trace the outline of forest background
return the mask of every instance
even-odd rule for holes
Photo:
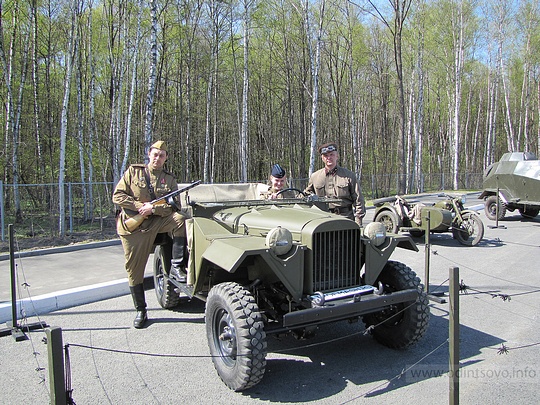
[[[84,207],[83,221],[94,219],[96,193],[111,212],[111,190],[129,164],[142,161],[150,144],[159,138],[168,142],[169,158],[168,167],[182,183],[200,179],[205,182],[266,181],[272,163],[281,163],[297,186],[321,165],[316,146],[327,141],[338,142],[342,165],[356,172],[368,197],[423,191],[428,181],[449,189],[481,187],[482,171],[507,151],[530,151],[538,155],[540,144],[540,8],[538,0],[372,0],[0,0],[1,121],[4,132],[0,161],[4,182],[0,182],[2,217],[9,211],[17,224],[39,211],[58,225],[53,227],[63,236],[73,197]],[[106,216],[101,202],[99,216]]]

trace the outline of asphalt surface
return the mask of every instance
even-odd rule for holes
[[[43,305],[44,313],[18,321],[23,325],[40,321],[51,327],[62,327],[63,342],[69,352],[72,396],[76,404],[119,404],[228,403],[242,404],[277,402],[290,404],[397,403],[448,403],[449,396],[448,359],[448,303],[431,302],[431,320],[426,336],[416,346],[404,351],[386,349],[365,333],[363,323],[322,325],[311,340],[297,340],[290,336],[269,336],[266,373],[260,384],[242,393],[231,392],[220,380],[209,357],[204,320],[204,302],[183,299],[179,307],[172,311],[159,308],[152,289],[146,290],[150,321],[145,329],[137,330],[132,327],[134,312],[125,277],[122,248],[118,245],[16,258],[17,275],[22,297],[28,300],[27,314]],[[499,228],[480,211],[485,227],[484,239],[477,247],[462,247],[449,233],[433,235],[430,248],[430,292],[448,292],[449,267],[458,266],[464,290],[460,297],[461,342],[460,347],[460,402],[466,404],[538,403],[540,376],[540,331],[538,317],[540,286],[540,217],[525,222],[517,213],[509,213]],[[0,337],[0,358],[4,375],[0,382],[0,404],[50,403],[47,349],[44,330],[26,332],[26,340],[17,341],[10,335]],[[424,281],[426,250],[422,239],[416,239],[420,252],[397,250],[391,258],[409,265]],[[10,304],[9,261],[0,261],[0,306]],[[56,298],[58,308],[50,312],[46,303],[51,296]],[[111,289],[112,298],[101,296],[106,289]]]

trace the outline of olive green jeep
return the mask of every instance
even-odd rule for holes
[[[301,191],[293,189],[298,198],[270,200],[259,199],[261,184],[201,184],[185,194],[182,202],[192,216],[187,223],[189,258],[187,283],[180,283],[169,276],[172,243],[168,241],[156,247],[154,255],[154,279],[157,298],[163,308],[177,307],[181,293],[205,301],[206,334],[214,365],[220,377],[229,388],[239,391],[252,387],[262,379],[266,367],[267,335],[292,332],[299,337],[310,337],[321,324],[339,321],[355,321],[361,318],[376,340],[391,348],[401,349],[417,342],[426,331],[429,318],[428,300],[424,288],[416,274],[406,264],[389,260],[396,247],[418,251],[410,236],[387,234],[383,224],[373,223],[362,229],[353,221],[328,212],[328,205],[332,200],[303,195]]]

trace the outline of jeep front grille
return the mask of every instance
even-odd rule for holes
[[[345,288],[360,285],[360,279],[361,258],[360,239],[360,231],[357,229],[350,229],[320,233],[313,234],[313,291],[324,291]]]

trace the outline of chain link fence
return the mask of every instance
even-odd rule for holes
[[[22,184],[15,188],[13,184],[5,184],[0,181],[0,213],[2,242],[6,237],[8,223],[15,224],[17,234],[24,237],[58,237],[60,233],[59,187],[57,183],[45,184]],[[115,232],[115,207],[111,200],[114,184],[110,182],[98,182],[96,183],[66,183],[64,192],[65,198],[65,233],[69,235],[81,232]],[[406,194],[413,194],[453,189],[453,177],[449,174],[440,173],[424,175],[417,181],[404,175],[391,174],[379,175],[363,175],[361,181],[362,190],[366,200],[388,196],[397,194],[399,178],[405,180],[409,186]],[[483,178],[481,173],[466,173],[459,177],[459,189],[481,190]],[[308,178],[289,179],[289,186],[303,190],[308,184]],[[16,192],[20,203],[20,209],[17,213],[15,202]]]
[[[60,229],[60,214],[59,187],[58,183],[44,184],[21,184],[16,187],[12,184],[5,184],[0,181],[0,214],[2,241],[6,240],[7,224],[15,224],[17,234],[26,237],[57,237],[61,234]],[[115,208],[111,201],[113,182],[98,182],[96,183],[66,183],[64,192],[65,198],[65,233],[106,231],[114,230],[114,220]],[[19,201],[20,209],[16,208],[16,196]]]

